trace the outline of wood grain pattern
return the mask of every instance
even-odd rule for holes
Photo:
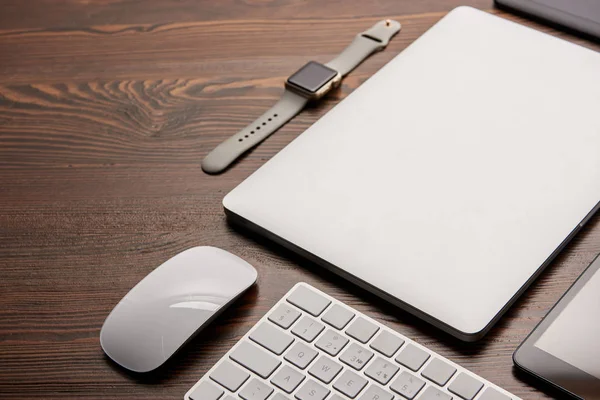
[[[235,231],[225,223],[221,202],[223,196],[448,12],[459,4],[470,4],[600,51],[599,45],[495,9],[491,0],[380,0],[376,1],[264,0],[4,0],[0,10],[0,399],[177,399],[285,293],[298,281],[308,282],[526,399],[548,398],[556,393],[540,391],[512,369],[511,353],[600,250],[600,217],[595,217],[483,341],[473,344],[463,344],[367,293],[276,246]],[[120,298],[154,267],[183,249],[196,245],[215,245],[242,256],[259,269],[258,285],[155,375],[144,377],[129,375],[108,362],[99,347],[98,334],[105,317]],[[274,103],[282,91],[282,80],[309,59],[325,62],[337,54],[355,34],[385,16],[401,20],[404,29],[383,52],[372,57],[346,79],[342,87],[319,106],[306,110],[225,174],[214,178],[201,173],[200,159],[221,140],[240,129]]]

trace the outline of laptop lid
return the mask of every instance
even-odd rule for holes
[[[464,340],[479,340],[587,219],[600,199],[600,54],[472,8],[461,7],[454,10],[225,197],[223,203],[229,218],[281,243]]]

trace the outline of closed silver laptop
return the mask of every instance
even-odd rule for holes
[[[461,7],[453,11],[225,197],[223,204],[232,222],[239,223],[290,248],[463,340],[479,340],[593,213],[600,199],[600,54],[475,9]]]

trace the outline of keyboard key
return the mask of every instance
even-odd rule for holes
[[[236,392],[250,376],[250,374],[239,368],[229,361],[225,360],[210,374],[210,378],[232,392]]]
[[[423,387],[426,383],[424,381],[408,372],[403,371],[393,383],[390,387],[393,391],[399,394],[408,400],[412,400],[419,392]]]
[[[302,370],[306,368],[314,359],[318,354],[318,352],[310,347],[301,342],[297,342],[286,354],[284,358],[286,360]]]
[[[280,393],[276,393],[270,400],[290,400],[289,398]],[[234,400],[236,399],[231,399]]]
[[[371,385],[366,391],[360,398],[360,400],[392,400],[394,396],[390,393],[379,387],[375,385]]]
[[[317,321],[309,317],[305,316],[297,323],[292,330],[292,333],[310,343],[319,335],[324,328],[324,325]]]
[[[336,356],[341,350],[348,342],[349,340],[341,334],[330,329],[328,329],[319,339],[315,344],[316,347],[324,351],[332,356]]]
[[[477,399],[480,400],[510,400],[510,397],[507,396],[493,388],[489,387],[482,393],[482,395]]]
[[[339,359],[346,364],[357,370],[361,370],[370,360],[373,356],[372,352],[353,342],[344,352]]]
[[[336,394],[334,394],[327,400],[347,400],[345,399],[340,396]]]
[[[350,321],[354,317],[354,313],[343,307],[339,305],[335,304],[326,312],[322,318],[323,321],[330,325],[339,330],[343,329]]]
[[[372,323],[361,317],[359,317],[354,321],[346,331],[348,335],[363,343],[367,343],[379,329],[376,325]]]
[[[474,399],[477,394],[483,387],[483,383],[465,373],[460,373],[454,381],[453,381],[448,388],[449,391],[457,395],[465,400],[470,400]]]
[[[449,364],[437,358],[433,358],[432,360],[425,368],[422,372],[421,375],[435,383],[441,386],[444,386],[456,372],[456,368],[453,367]]]
[[[350,370],[346,370],[336,381],[333,387],[337,390],[349,397],[354,399],[367,384],[367,380]]]
[[[425,351],[417,347],[412,344],[408,344],[398,355],[395,360],[400,363],[406,367],[414,371],[418,371],[427,360],[429,359],[430,355]]]
[[[269,377],[281,363],[279,360],[257,347],[246,341],[242,343],[231,353],[230,358],[241,365],[265,379]]]
[[[239,394],[242,399],[247,400],[265,400],[274,390],[270,387],[265,384],[257,378],[253,378],[241,391]]]
[[[365,372],[366,375],[383,385],[387,385],[389,381],[393,378],[399,369],[394,363],[385,359],[381,357],[377,357],[370,365]]]
[[[291,295],[288,296],[287,301],[305,311],[316,317],[320,315],[329,305],[331,301],[304,286],[298,286]]]
[[[298,400],[323,400],[330,392],[330,390],[324,387],[313,380],[309,379],[300,389],[295,396]]]
[[[222,400],[236,400],[233,396],[229,395],[227,395],[227,396],[221,399]],[[285,398],[284,400],[286,400]]]
[[[329,384],[342,369],[341,365],[329,358],[325,356],[321,356],[317,361],[307,372],[312,375],[324,383]]]
[[[284,329],[288,329],[300,316],[301,312],[287,304],[283,303],[285,304],[280,304],[276,310],[272,312],[268,318],[270,321],[278,325]]]
[[[405,342],[402,338],[387,331],[382,331],[373,341],[370,346],[370,347],[384,355],[390,358]]]
[[[305,378],[305,376],[292,368],[288,366],[284,366],[272,378],[271,382],[278,387],[288,393],[293,392],[300,384]]]
[[[250,339],[279,356],[291,345],[294,340],[294,338],[288,334],[280,330],[268,322],[263,322],[254,330],[250,336]]]
[[[428,386],[426,389],[419,398],[419,400],[452,400],[452,396],[449,395],[432,386]]]
[[[217,400],[221,398],[224,393],[224,391],[219,388],[215,385],[211,383],[204,381],[188,396],[192,400]]]

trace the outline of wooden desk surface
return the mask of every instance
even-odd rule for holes
[[[178,399],[297,281],[307,281],[525,399],[547,397],[516,375],[511,358],[513,351],[600,250],[600,218],[596,216],[488,335],[476,344],[463,344],[402,311],[264,241],[254,241],[228,227],[221,206],[222,197],[454,7],[467,3],[598,50],[599,45],[494,9],[492,0],[331,0],[60,0],[3,0],[0,11],[0,399]],[[259,284],[156,375],[141,378],[126,374],[103,357],[98,338],[103,320],[120,298],[156,266],[185,248],[197,245],[214,245],[240,255],[259,270]],[[401,21],[403,29],[384,52],[374,55],[344,80],[343,87],[320,106],[305,111],[222,176],[206,176],[200,169],[200,160],[209,150],[271,106],[281,93],[283,79],[311,58],[325,63],[343,49],[356,33],[387,16]]]

